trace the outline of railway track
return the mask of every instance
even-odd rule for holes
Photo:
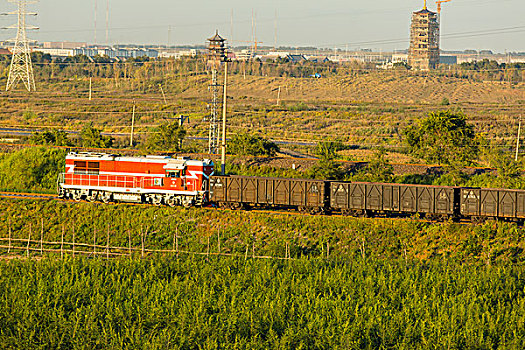
[[[57,195],[53,194],[25,193],[11,192],[0,192],[0,197],[14,199],[28,199],[49,200],[53,200],[61,202],[74,203],[82,203],[93,204],[93,202],[85,201],[86,200],[75,201],[59,198]],[[292,210],[282,209],[265,209],[253,208],[246,210],[235,210],[222,208],[210,207],[199,208],[204,210],[208,210],[228,212],[236,212],[243,211],[267,214],[295,216],[311,216],[312,214],[305,213]],[[443,221],[432,220],[421,218],[404,216],[394,217],[388,217],[377,216],[373,217],[367,217],[368,219],[379,220],[387,220],[394,221],[409,220],[417,222],[435,224],[443,223]],[[112,203],[108,205],[115,205],[117,206],[122,205],[143,206],[152,205],[154,204],[138,203]],[[345,218],[353,218],[348,216],[337,213],[332,213],[326,217]],[[462,219],[461,221],[455,223],[462,225],[471,225],[473,224],[469,221]]]
[[[10,192],[0,192],[0,197],[11,198],[35,199],[60,199],[54,194],[50,194],[30,193]]]

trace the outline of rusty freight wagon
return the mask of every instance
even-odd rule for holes
[[[210,181],[210,200],[215,203],[220,207],[229,207],[233,209],[240,209],[244,207],[254,207],[252,206],[291,208],[312,213],[319,213],[324,212],[328,209],[329,201],[329,182],[322,180],[312,180],[302,179],[280,178],[253,177],[247,176],[213,176]]]
[[[500,219],[518,221],[523,221],[525,218],[525,190],[500,189],[478,188],[461,188],[461,214],[463,217],[470,218],[474,221],[481,221],[485,219]]]
[[[388,215],[397,214],[401,215],[422,214],[426,217],[436,219],[459,218],[459,200],[460,188],[456,187],[397,184],[356,182],[332,182],[330,190],[330,208],[341,211],[344,215],[365,216],[371,216],[377,214],[384,214]]]

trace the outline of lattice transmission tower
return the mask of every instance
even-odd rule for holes
[[[8,91],[15,87],[21,80],[29,92],[36,90],[32,64],[31,57],[31,51],[29,45],[31,41],[27,37],[27,30],[38,29],[37,27],[26,24],[26,17],[30,15],[36,16],[36,13],[27,12],[27,5],[38,2],[38,0],[7,0],[10,2],[18,4],[18,10],[13,12],[7,13],[11,15],[17,15],[18,19],[18,24],[6,28],[13,29],[17,29],[17,35],[15,40],[10,40],[15,42],[12,52],[12,57],[6,89]]]

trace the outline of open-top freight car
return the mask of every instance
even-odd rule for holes
[[[459,203],[460,187],[436,186],[362,182],[342,182],[332,181],[330,185],[330,208],[346,215],[361,216],[372,216],[380,214],[389,215],[405,215],[420,214],[431,219],[456,219],[460,217]]]
[[[470,221],[477,222],[487,219],[497,219],[523,222],[525,219],[525,190],[501,189],[475,188],[461,188],[460,204],[461,208],[461,215],[472,220]]]
[[[229,207],[233,209],[239,209],[249,207],[270,207],[291,208],[310,213],[323,213],[328,211],[329,201],[329,182],[322,180],[279,178],[253,177],[249,176],[212,176],[210,183],[210,200],[215,203],[220,207]]]

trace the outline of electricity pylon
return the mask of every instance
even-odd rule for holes
[[[26,31],[39,28],[26,24],[26,16],[31,15],[36,16],[36,13],[31,13],[27,12],[27,5],[38,2],[38,0],[7,0],[10,2],[18,4],[18,10],[7,14],[18,16],[18,24],[6,28],[17,29],[17,34],[12,52],[12,58],[6,89],[8,91],[15,87],[21,80],[23,82],[27,90],[31,92],[36,90],[34,77],[31,58],[31,53],[29,45],[30,41],[27,37]]]

